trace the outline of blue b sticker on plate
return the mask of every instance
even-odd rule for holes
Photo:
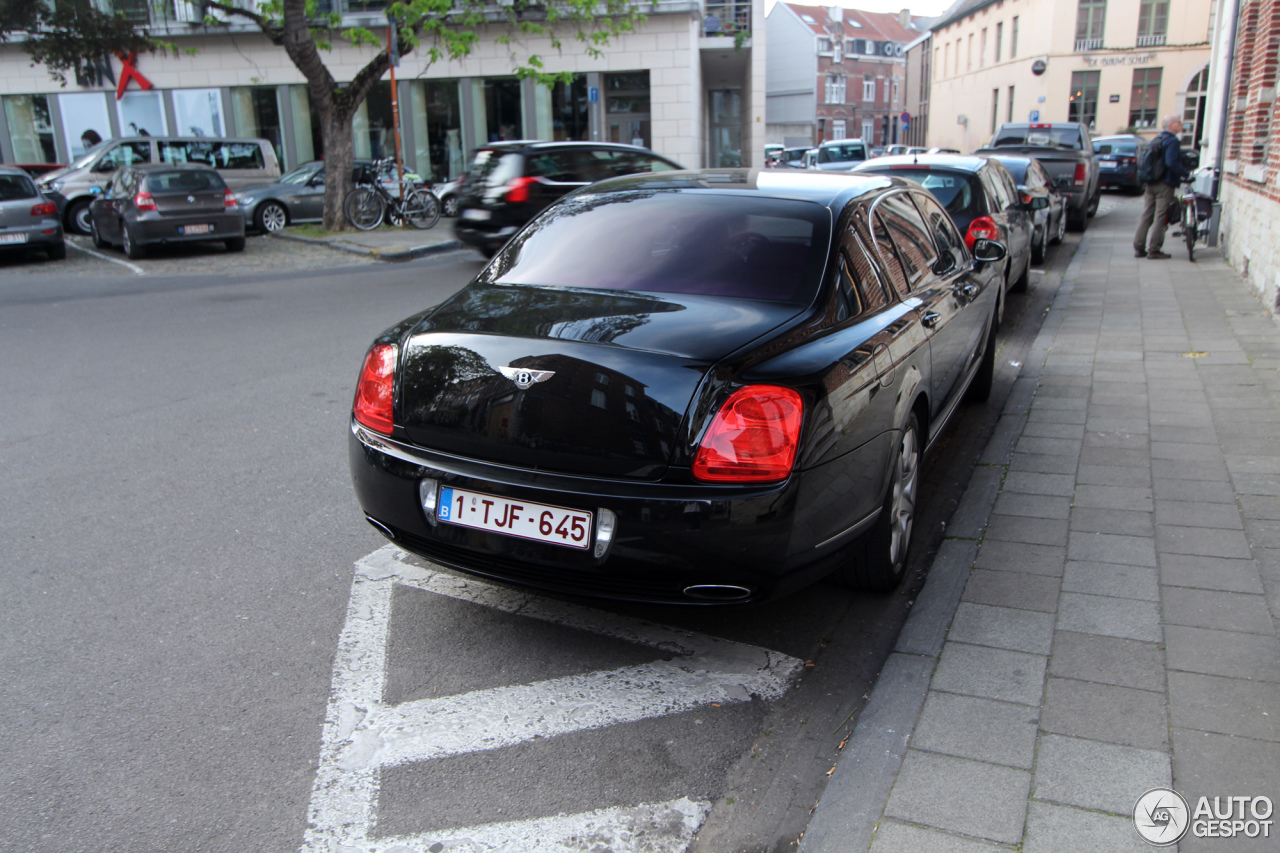
[[[438,517],[442,520],[450,520],[450,509],[453,498],[453,490],[450,488],[442,488],[440,494],[440,500],[438,504]]]

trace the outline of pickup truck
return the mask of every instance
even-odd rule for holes
[[[1036,159],[1053,179],[1055,188],[1067,197],[1068,226],[1074,231],[1084,231],[1090,218],[1096,214],[1100,192],[1100,169],[1095,160],[1091,136],[1086,125],[1075,122],[1056,122],[1052,123],[1010,123],[999,126],[990,144],[974,153],[980,154],[1018,154]]]

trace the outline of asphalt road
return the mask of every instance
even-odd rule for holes
[[[861,596],[824,583],[772,604],[732,609],[618,607],[520,594],[431,573],[421,561],[396,561],[356,507],[347,473],[346,438],[351,395],[363,352],[377,332],[455,290],[480,269],[479,257],[462,252],[417,262],[268,272],[127,276],[0,267],[0,543],[0,709],[5,757],[0,772],[0,851],[284,851],[324,842],[323,823],[351,803],[328,807],[315,782],[350,765],[329,750],[329,733],[374,710],[460,717],[456,740],[406,746],[408,758],[383,761],[367,803],[370,838],[438,839],[439,849],[501,849],[504,837],[525,853],[532,837],[625,850],[783,850],[796,840],[922,579],[921,574],[997,420],[997,413],[1076,241],[1070,236],[1026,295],[1010,298],[993,403],[967,407],[928,468],[910,581],[894,596]],[[772,663],[755,696],[730,692],[714,703],[680,680],[685,651],[715,670],[766,653]],[[495,745],[467,727],[485,714],[509,721],[532,708],[563,707],[566,695],[589,700],[558,723],[540,710],[526,733]],[[365,705],[342,702],[344,676],[362,667],[377,677],[354,692]],[[633,675],[654,670],[652,696]],[[599,673],[626,672],[625,690]]]

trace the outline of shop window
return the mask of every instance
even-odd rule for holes
[[[283,149],[283,136],[277,87],[239,87],[231,90],[233,114],[238,137],[267,138],[272,144],[279,163],[286,164]],[[308,154],[299,158],[304,162],[313,158]],[[295,122],[299,115],[295,110]]]
[[[45,95],[4,96],[3,101],[16,163],[58,163],[48,99]]]
[[[365,100],[357,110],[352,122],[354,156],[358,159],[381,159],[394,157],[395,151],[394,129],[392,116],[390,82],[383,80],[374,84]]]
[[[606,98],[606,137],[608,141],[651,147],[651,140],[649,71],[606,74],[604,79]]]
[[[523,83],[517,78],[486,78],[483,83],[486,114],[487,142],[524,139],[523,102]]]
[[[586,75],[576,75],[570,83],[559,82],[551,89],[551,105],[553,138],[558,141],[572,140],[585,141],[589,139],[589,99]]]
[[[741,147],[742,128],[741,123],[741,92],[735,88],[726,90],[714,90],[710,92],[711,120],[711,147],[709,164],[713,168],[739,167],[743,165]]]
[[[127,92],[117,103],[119,122],[122,136],[162,136],[169,134],[162,101],[161,93],[156,91],[148,92]]]
[[[1162,69],[1134,69],[1129,124],[1133,128],[1143,129],[1156,127],[1158,120],[1159,98]]]
[[[61,94],[57,96],[62,118],[63,132],[67,150],[73,160],[103,140],[111,136],[107,94],[102,92]]]
[[[1071,87],[1069,101],[1068,121],[1084,123],[1092,129],[1096,124],[1100,71],[1078,71],[1072,73]]]
[[[464,154],[461,139],[461,122],[459,84],[456,79],[415,81],[411,89],[412,116],[416,151],[416,172],[435,181],[446,182],[460,177],[465,170]]]
[[[199,89],[197,90],[176,90],[172,92],[176,125],[175,135],[190,136],[224,136],[223,108],[220,89]]]

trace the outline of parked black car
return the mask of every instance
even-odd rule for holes
[[[477,247],[486,257],[490,257],[522,227],[547,206],[576,189],[599,180],[636,173],[680,170],[682,166],[647,149],[629,145],[591,142],[554,142],[520,141],[491,143],[477,150],[458,195],[458,217],[454,225],[455,234],[461,242]]]
[[[1053,186],[1052,180],[1042,166],[1034,158],[1002,155],[989,157],[998,160],[1008,171],[1016,183],[1023,205],[1032,208],[1033,230],[1031,246],[1031,259],[1033,263],[1041,263],[1045,260],[1048,244],[1060,244],[1065,236],[1067,221],[1066,197]]]
[[[1094,158],[1098,163],[1102,188],[1126,190],[1132,192],[1141,192],[1144,186],[1137,176],[1137,160],[1139,151],[1145,140],[1135,135],[1118,135],[1093,138]]]
[[[1068,226],[1074,230],[1084,231],[1090,218],[1096,214],[1101,190],[1099,164],[1095,161],[1091,135],[1087,126],[1076,122],[1056,122],[1052,123],[1008,123],[999,127],[990,145],[976,152],[980,154],[1007,154],[1035,157],[1053,179],[1055,187],[1067,196],[1069,213]]]
[[[884,156],[858,166],[852,171],[856,174],[882,174],[916,181],[934,194],[946,209],[965,238],[966,245],[971,248],[978,239],[997,240],[1007,248],[1008,256],[1005,266],[1005,292],[1023,292],[1029,283],[1033,226],[1032,218],[1033,204],[1024,203],[1013,179],[1001,163],[988,157],[939,154]]]
[[[148,246],[201,241],[223,241],[228,251],[237,252],[245,248],[244,218],[234,195],[217,171],[204,164],[139,164],[118,169],[102,198],[95,199],[90,208],[91,232],[95,246],[102,248],[119,244],[130,259],[142,258]]]
[[[12,166],[0,166],[0,251],[7,253],[30,250],[43,251],[51,260],[63,260],[67,255],[62,223],[55,203],[40,192],[31,176],[23,168]]]
[[[937,200],[911,182],[825,173],[740,169],[630,176],[599,183],[553,205],[524,228],[470,284],[439,306],[407,318],[380,335],[365,356],[350,423],[349,456],[357,498],[370,523],[400,546],[463,572],[569,593],[651,602],[706,603],[745,602],[780,593],[832,571],[842,582],[885,591],[900,580],[911,538],[921,461],[966,394],[983,400],[991,389],[1002,245],[981,239],[972,252]]]

